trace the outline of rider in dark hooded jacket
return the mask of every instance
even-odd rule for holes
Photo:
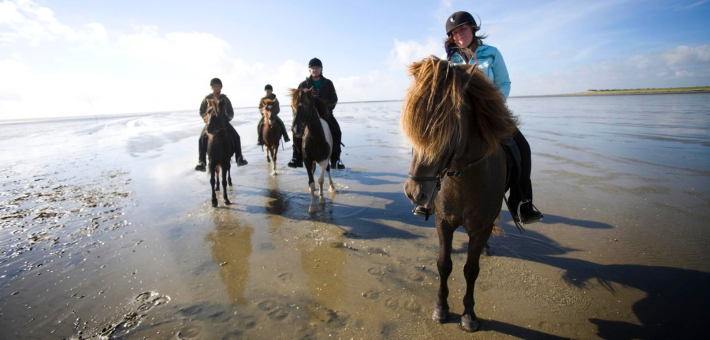
[[[262,133],[263,131],[264,119],[264,115],[262,111],[264,104],[264,100],[269,99],[274,101],[271,105],[271,111],[274,116],[273,117],[279,125],[281,129],[283,137],[285,142],[289,142],[290,140],[286,129],[282,120],[277,116],[280,111],[280,106],[275,94],[273,94],[273,87],[267,84],[265,87],[266,96],[260,100],[258,108],[262,116],[257,126],[258,140],[257,145],[262,146],[264,145]]]
[[[339,125],[333,114],[333,110],[337,104],[338,98],[332,81],[322,76],[322,62],[317,58],[313,58],[309,63],[310,76],[297,87],[301,89],[313,88],[315,96],[326,102],[331,112],[330,118],[326,120],[330,128],[333,139],[333,149],[331,155],[331,168],[340,170],[345,168],[344,164],[340,161],[342,133]],[[293,168],[302,167],[303,163],[302,159],[301,150],[302,139],[294,137],[293,148],[293,158],[287,165]]]

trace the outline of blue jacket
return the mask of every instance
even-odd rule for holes
[[[486,74],[491,81],[501,92],[507,101],[510,90],[511,84],[509,76],[503,57],[497,48],[487,45],[483,45],[478,47],[474,53],[478,61],[478,68]],[[463,56],[457,51],[453,51],[448,58],[452,64],[456,65],[467,64]],[[473,65],[476,61],[472,57],[468,63]]]

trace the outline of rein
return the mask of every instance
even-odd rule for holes
[[[449,172],[451,165],[456,157],[456,149],[452,155],[445,164],[441,171],[435,176],[414,176],[408,173],[408,178],[420,182],[433,181],[437,181],[437,191],[441,190],[441,184],[447,179],[451,177],[458,177],[466,170],[478,164],[487,158],[487,154],[483,156],[477,160],[467,165],[456,171]]]

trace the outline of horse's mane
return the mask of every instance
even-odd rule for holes
[[[470,131],[479,134],[483,140],[488,154],[494,152],[502,139],[513,134],[518,123],[517,118],[508,109],[502,94],[476,66],[469,65],[461,66],[451,66],[448,61],[432,56],[409,66],[409,75],[415,77],[404,101],[400,123],[401,129],[425,164],[431,164],[443,155],[452,143],[459,143],[462,131],[460,123],[463,110],[467,110],[470,118]]]
[[[313,102],[321,118],[327,119],[332,114],[325,101],[319,98],[314,96],[311,89],[297,89],[291,88],[288,94],[292,99],[291,105],[295,115],[299,101],[305,106],[309,106],[311,102]]]

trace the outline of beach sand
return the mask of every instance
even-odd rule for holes
[[[438,287],[438,242],[433,219],[427,222],[411,213],[413,207],[402,192],[412,151],[398,130],[400,102],[338,105],[335,112],[344,133],[343,160],[348,169],[332,172],[338,193],[326,195],[327,203],[314,214],[308,214],[309,195],[305,170],[285,167],[291,155],[290,143],[277,155],[278,176],[270,176],[270,167],[256,142],[257,109],[238,109],[233,123],[241,136],[247,166],[231,169],[234,186],[228,190],[232,206],[211,207],[209,177],[193,170],[197,157],[197,136],[202,127],[195,111],[136,116],[1,124],[0,215],[0,339],[90,338],[209,339],[546,339],[685,338],[699,331],[708,317],[710,186],[706,140],[694,143],[664,140],[662,134],[639,134],[613,121],[602,127],[594,121],[606,111],[600,98],[536,98],[511,100],[509,104],[525,123],[521,128],[532,145],[535,202],[545,215],[544,222],[529,225],[522,234],[516,230],[506,209],[502,213],[504,235],[490,238],[491,254],[483,257],[475,292],[476,310],[482,329],[474,335],[461,331],[456,324],[462,305],[467,238],[461,228],[455,236],[449,303],[455,316],[443,326],[430,320]],[[290,126],[290,111],[284,102],[283,120]],[[707,118],[700,117],[700,128],[707,130]],[[700,105],[710,105],[706,96]]]

